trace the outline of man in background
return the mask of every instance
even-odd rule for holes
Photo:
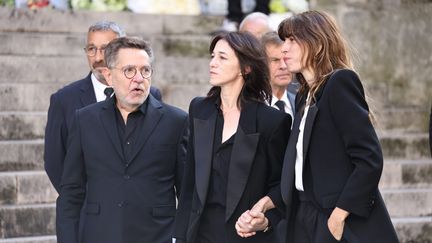
[[[245,17],[239,26],[239,31],[245,32],[243,31],[245,31],[249,32],[259,39],[266,33],[272,31],[271,26],[270,28],[269,18],[267,15],[260,12],[253,12]]]
[[[273,97],[270,105],[290,115],[294,121],[295,107],[295,98],[297,90],[295,84],[292,84],[293,79],[293,75],[289,72],[285,63],[283,59],[283,54],[281,50],[283,42],[279,37],[276,32],[268,32],[261,37],[261,42],[265,49],[268,58],[268,62],[270,73],[270,84],[272,89],[272,93]]]
[[[51,96],[45,133],[45,149],[44,153],[45,169],[55,189],[59,192],[59,187],[66,150],[66,145],[68,138],[68,130],[70,129],[75,111],[90,104],[104,100],[112,94],[112,89],[108,85],[101,71],[106,65],[104,59],[104,51],[109,42],[116,38],[125,36],[125,33],[119,25],[113,22],[98,22],[89,27],[87,35],[87,42],[84,50],[86,54],[90,69],[90,73],[84,78],[68,85],[59,90]],[[151,93],[160,101],[161,97],[159,90],[152,88]]]

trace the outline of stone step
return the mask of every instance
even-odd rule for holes
[[[28,140],[0,141],[0,171],[11,171],[34,170],[43,170],[43,152],[43,145],[44,141],[41,139],[37,139],[35,140]]]
[[[44,131],[46,123],[47,116],[46,112],[20,112],[13,111],[9,112],[0,112],[0,140],[6,140],[29,139],[39,139],[44,137]]]
[[[56,243],[57,241],[56,236],[54,235],[50,236],[45,236],[27,237],[20,237],[5,239],[0,239],[0,243]]]
[[[432,188],[432,159],[416,160],[407,160],[401,159],[399,160],[384,160],[384,166],[383,171],[380,182],[380,189],[396,189],[419,188]]]
[[[88,64],[85,56],[81,57],[70,57],[62,56],[58,57],[42,56],[26,56],[2,55],[0,59],[0,65],[2,68],[0,71],[0,78],[1,90],[0,92],[5,93],[8,89],[12,89],[13,85],[24,84],[38,90],[45,88],[42,86],[47,83],[57,83],[66,84],[74,80],[80,79],[84,77],[88,74],[89,70]],[[7,85],[11,85],[12,87],[7,87]]]
[[[56,91],[63,86],[59,83],[27,83],[5,84],[0,84],[0,111],[35,111],[40,112],[47,111],[49,106],[50,99],[50,95]]]
[[[80,57],[84,61],[87,59],[83,50],[86,42],[86,33],[45,33],[23,32],[0,32],[0,42],[3,43],[0,47],[0,55],[33,56],[64,57]],[[195,57],[200,58],[209,56],[209,46],[212,37],[207,35],[168,35],[156,36],[153,35],[149,36],[141,36],[145,39],[149,41],[154,51],[157,60],[166,56],[177,57]]]
[[[0,32],[0,41],[2,44],[0,47],[0,55],[32,56],[73,56],[82,57],[85,61],[85,54],[83,49],[86,42],[86,34],[84,33],[67,34],[49,33],[40,33],[18,32]]]
[[[386,204],[388,210],[391,217],[413,217],[432,216],[432,188],[423,188],[421,189],[391,189],[381,190],[382,195]]]
[[[5,204],[12,204],[19,205],[26,204],[49,203],[54,203],[58,195],[54,188],[53,188],[45,171],[21,171],[19,172],[0,172],[0,205]]]
[[[391,130],[400,133],[409,132],[407,133],[412,133],[427,132],[429,123],[430,108],[423,106],[410,107],[392,106],[391,104],[387,104],[387,107],[375,111],[377,122],[376,128],[379,130]]]
[[[31,205],[4,205],[0,206],[0,225],[2,226],[0,229],[2,238],[24,237],[29,236],[38,236],[55,235],[55,204],[33,204]]]
[[[122,26],[127,33],[138,34],[156,35],[165,34],[169,35],[176,34],[207,34],[217,29],[222,22],[223,16],[208,16],[203,15],[197,16],[169,15],[161,15],[139,14],[128,12],[105,12],[83,11],[58,11],[47,8],[38,10],[16,10],[6,7],[0,7],[0,31],[7,32],[39,32],[62,33],[85,33],[90,25],[102,20],[108,20],[116,22]]]
[[[402,133],[389,131],[385,131],[378,134],[382,148],[384,157],[386,159],[404,158],[405,159],[417,159],[430,158],[429,138],[427,133]]]
[[[417,217],[413,218],[392,218],[392,221],[395,227],[400,243],[428,243],[432,242],[432,217]]]

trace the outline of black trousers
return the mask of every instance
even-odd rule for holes
[[[228,12],[227,19],[240,23],[242,20],[244,16],[241,5],[241,0],[228,0]],[[261,12],[268,15],[269,13],[269,4],[270,0],[256,0],[256,5],[253,11],[254,12]]]
[[[329,231],[327,223],[329,215],[329,212],[325,212],[321,209],[319,209],[309,200],[307,198],[304,193],[300,193],[299,198],[300,198],[300,202],[295,219],[294,228],[294,243],[347,243],[344,239],[337,241]]]

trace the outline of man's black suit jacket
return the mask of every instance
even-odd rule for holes
[[[64,87],[52,95],[50,99],[50,104],[45,132],[45,151],[44,153],[45,169],[52,183],[57,191],[59,190],[60,181],[63,169],[63,164],[66,151],[66,145],[68,137],[68,131],[71,127],[71,125],[75,111],[81,108],[96,102],[96,98],[91,78],[91,73],[83,79],[74,82]],[[152,87],[150,93],[159,100],[161,100],[161,95],[159,90]]]
[[[290,132],[291,119],[289,115],[272,108],[262,103],[250,101],[242,107],[239,123],[234,139],[230,163],[228,178],[226,209],[225,217],[226,221],[225,227],[228,237],[228,243],[241,242],[275,242],[276,238],[274,231],[260,232],[255,236],[245,240],[237,235],[235,229],[235,223],[241,214],[252,207],[259,199],[273,191],[279,192],[278,187],[284,153]],[[189,112],[190,135],[188,145],[188,152],[182,191],[176,217],[175,238],[180,242],[195,243],[197,232],[199,228],[201,215],[205,206],[211,171],[215,125],[217,115],[216,98],[196,98],[190,103]]]
[[[316,102],[310,106],[305,123],[303,141],[303,183],[306,194],[312,199],[315,206],[325,212],[330,213],[336,206],[350,212],[350,216],[346,220],[343,236],[349,243],[361,243],[365,242],[376,243],[396,243],[398,240],[382,198],[378,189],[378,184],[383,166],[383,158],[379,141],[369,117],[369,110],[366,102],[363,88],[357,75],[352,70],[337,70],[320,89],[315,96]],[[292,243],[293,230],[296,226],[293,221],[295,216],[298,203],[295,185],[295,175],[296,145],[299,134],[299,129],[302,113],[299,109],[296,115],[291,135],[285,155],[281,181],[281,200],[276,199],[272,201],[281,209],[286,209],[287,229],[287,242]],[[303,95],[300,99],[300,106],[304,108],[306,99]]]
[[[57,239],[59,243],[94,243],[98,242],[109,243],[123,243],[140,242],[167,243],[171,242],[176,206],[176,191],[180,192],[185,158],[188,127],[187,114],[179,109],[162,103],[150,95],[147,100],[148,104],[143,123],[136,128],[137,140],[132,149],[132,155],[128,161],[124,158],[117,130],[114,100],[115,96],[109,100],[90,105],[77,111],[70,132],[59,196],[57,200]],[[80,212],[84,205],[85,216],[83,223],[82,241],[78,239],[78,225],[80,221]]]

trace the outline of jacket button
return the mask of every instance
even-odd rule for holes
[[[121,203],[118,203],[118,207],[121,207],[119,208],[123,207],[124,203],[123,202],[119,202]]]
[[[130,175],[126,174],[125,176],[124,174],[124,179],[129,180],[130,179]]]

